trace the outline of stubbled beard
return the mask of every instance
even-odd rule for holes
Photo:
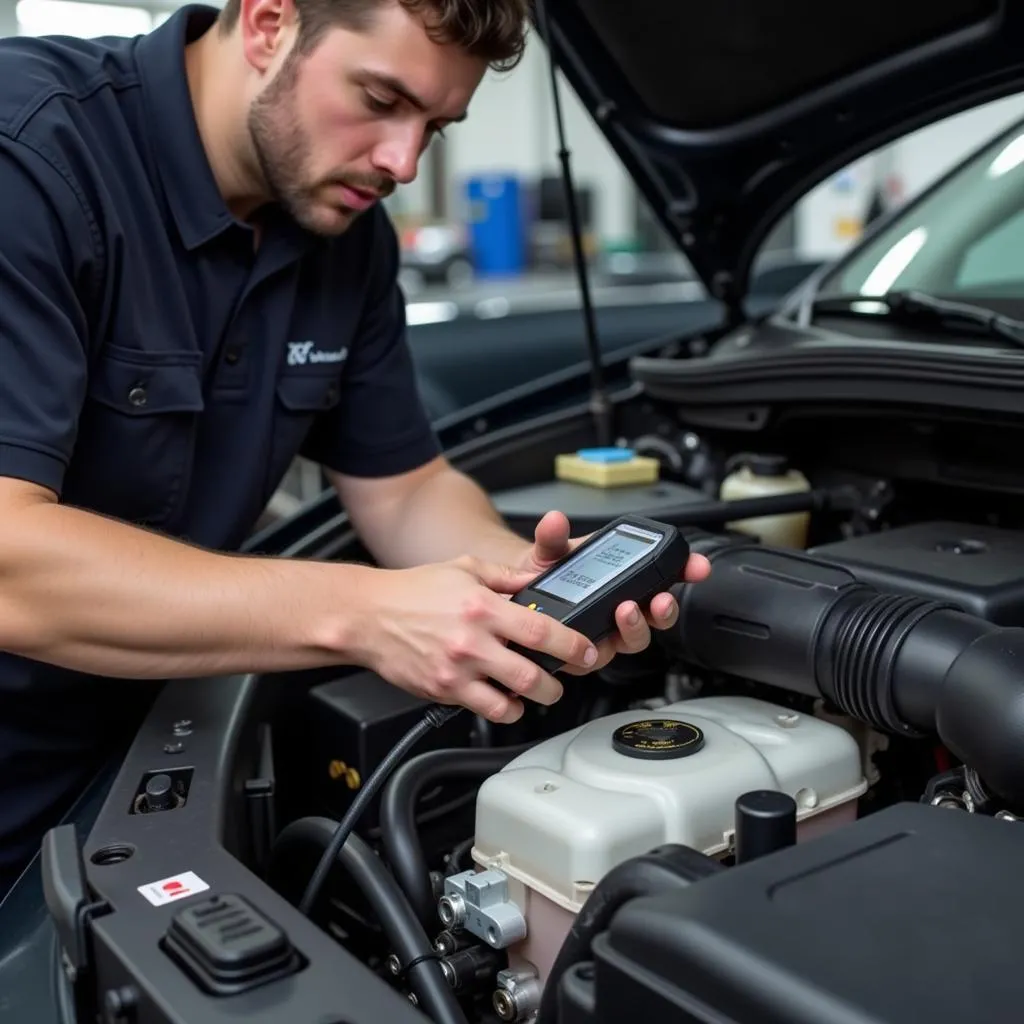
[[[317,188],[334,183],[367,189],[386,196],[394,189],[394,180],[382,175],[362,176],[341,172],[315,182],[308,179],[307,170],[311,159],[312,145],[300,126],[295,93],[300,61],[298,51],[292,51],[278,74],[251,106],[248,118],[248,130],[255,155],[272,200],[278,204],[303,228],[314,233],[327,236],[339,234],[349,227],[360,211],[338,204],[333,205],[334,216],[326,215],[323,200],[317,197]]]

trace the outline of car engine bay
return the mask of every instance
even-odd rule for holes
[[[448,1022],[606,1022],[649,1010],[670,1021],[892,1022],[913,1011],[934,1021],[1015,1019],[1018,1003],[1007,967],[1024,908],[1016,875],[1024,834],[1012,827],[1024,812],[1024,686],[1024,533],[1012,526],[1014,494],[978,491],[945,507],[979,509],[973,520],[939,517],[943,502],[916,504],[915,462],[901,480],[843,468],[829,447],[842,431],[800,429],[802,444],[742,451],[733,431],[698,431],[658,405],[629,398],[619,422],[641,426],[619,442],[658,463],[657,482],[601,490],[543,476],[551,453],[587,437],[585,413],[523,429],[521,459],[507,460],[508,439],[477,441],[479,476],[516,464],[512,486],[489,488],[497,508],[524,535],[547,508],[562,508],[580,533],[627,510],[677,524],[713,567],[708,581],[678,587],[680,621],[639,655],[619,657],[594,677],[570,680],[558,705],[532,706],[515,726],[497,727],[464,713],[426,732],[366,806],[308,916],[296,910],[311,873],[367,780],[423,716],[425,704],[364,670],[174,683],[156,701],[78,858],[73,837],[54,830],[43,849],[48,898],[81,1006],[126,998],[133,1014],[100,1019],[147,1023],[285,1019],[322,1024],[382,1019]],[[180,908],[145,893],[198,881],[204,890]],[[358,540],[342,530],[331,557],[360,557]],[[981,928],[984,955],[965,954],[956,939]]]

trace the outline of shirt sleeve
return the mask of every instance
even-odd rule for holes
[[[308,436],[302,454],[324,466],[344,474],[361,477],[383,477],[410,471],[430,461],[442,451],[421,399],[407,337],[404,297],[398,284],[399,251],[396,234],[387,216],[380,210],[375,228],[371,257],[374,269],[369,278],[369,295],[344,372],[340,403],[330,412],[319,419]]]
[[[29,145],[0,134],[0,392],[0,477],[15,478],[41,485],[59,494],[76,439],[78,420],[86,391],[88,368],[88,321],[76,286],[86,281],[97,265],[94,256],[96,247],[89,219],[69,180]]]

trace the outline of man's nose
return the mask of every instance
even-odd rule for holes
[[[399,184],[408,184],[416,178],[418,161],[422,148],[422,133],[411,129],[402,129],[380,143],[374,152],[373,159],[375,168],[388,174]]]

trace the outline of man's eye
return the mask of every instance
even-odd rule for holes
[[[369,109],[376,113],[384,113],[388,112],[394,108],[394,102],[392,101],[383,99],[369,92],[365,92],[364,95],[366,104]]]

